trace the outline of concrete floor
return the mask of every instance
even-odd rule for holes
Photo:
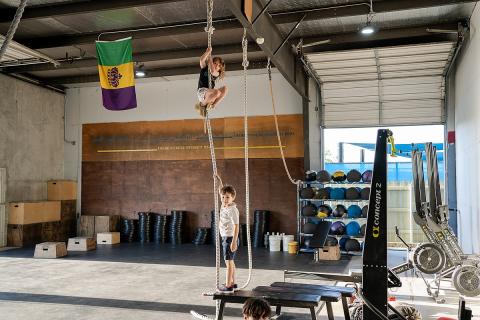
[[[211,298],[202,296],[203,292],[211,290],[215,282],[214,256],[211,247],[203,246],[183,245],[179,247],[131,244],[124,244],[112,247],[101,247],[93,252],[72,254],[66,258],[50,260],[33,259],[33,249],[17,249],[0,252],[0,314],[2,320],[61,319],[174,319],[178,320],[192,319],[188,312],[192,309],[211,315],[215,312],[215,304]],[[338,262],[326,262],[318,265],[311,262],[311,256],[305,255],[294,256],[283,253],[270,253],[262,248],[254,251],[254,267],[252,286],[267,285],[275,281],[283,281],[283,269],[334,272],[345,272],[350,268],[358,267],[361,262],[360,258],[345,259]],[[405,279],[403,287],[396,294],[401,300],[411,300],[412,291],[416,294],[414,303],[420,308],[425,319],[435,319],[438,314],[456,315],[456,298],[452,297],[448,302],[452,305],[436,305],[425,293],[418,279]],[[241,305],[227,305],[224,319],[241,319]],[[287,309],[287,314],[282,319],[309,319],[306,312],[299,309]],[[247,276],[245,253],[239,262],[238,282],[242,283]],[[480,314],[480,300],[469,300],[470,306],[475,305],[476,316]],[[340,303],[333,309],[339,320],[343,318]],[[392,253],[393,260],[401,260],[401,254]],[[326,319],[322,309],[321,319]]]

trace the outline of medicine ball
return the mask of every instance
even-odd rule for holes
[[[332,188],[330,194],[330,198],[336,200],[341,200],[345,199],[345,189],[343,188]]]
[[[333,181],[338,182],[344,182],[347,178],[346,174],[343,171],[339,170],[333,173],[331,178],[332,178]]]
[[[361,251],[361,247],[359,241],[355,239],[347,239],[345,245],[345,250],[348,251]]]
[[[334,210],[333,212],[333,216],[337,218],[342,218],[347,213],[347,209],[344,205],[340,204],[338,204]]]
[[[348,236],[345,236],[341,237],[339,241],[339,245],[341,250],[345,251],[345,247],[346,241],[350,239]]]
[[[329,205],[325,204],[323,204],[319,206],[317,212],[317,217],[321,218],[325,218],[331,215],[332,213],[332,209]]]
[[[335,221],[331,226],[329,232],[329,234],[334,235],[341,235],[345,234],[345,225],[344,223],[340,221]]]
[[[362,212],[361,208],[357,205],[353,204],[355,205],[351,205],[348,207],[347,214],[348,218],[358,218],[361,216]]]
[[[312,170],[309,170],[305,172],[305,181],[310,181],[308,182],[315,181],[316,181],[316,172]]]
[[[338,245],[338,241],[335,237],[327,236],[324,246],[334,246]]]
[[[315,216],[317,213],[317,207],[312,203],[307,203],[302,209],[302,215],[306,217],[308,217]]]
[[[331,188],[319,188],[316,193],[314,198],[317,199],[329,199],[330,197],[330,192]]]
[[[355,221],[350,221],[346,226],[346,234],[350,236],[355,236],[355,237],[360,235],[361,228],[359,223]]]
[[[347,181],[353,183],[362,181],[361,180],[362,174],[357,170],[355,169],[351,169],[347,174]]]
[[[355,187],[351,187],[347,189],[345,195],[345,199],[352,200],[358,200],[360,197],[360,193],[359,188]]]
[[[306,187],[300,190],[300,197],[303,199],[311,199],[313,198],[315,194],[315,190],[311,187]]]
[[[369,183],[372,181],[373,174],[372,170],[367,170],[363,172],[362,177],[362,182]]]
[[[368,216],[368,205],[364,205],[366,206],[363,206],[362,211],[361,218],[367,218]]]
[[[320,182],[326,183],[330,182],[331,178],[331,177],[330,173],[326,170],[322,170],[318,172],[317,173],[317,181]]]
[[[361,226],[360,233],[361,236],[365,236],[366,230],[366,224],[364,224]]]
[[[312,234],[314,233],[317,226],[316,224],[312,223],[308,222],[310,223],[305,223],[303,227],[303,232],[307,234]]]
[[[369,200],[370,194],[370,187],[365,187],[367,188],[363,188],[360,193],[360,198],[363,200]]]

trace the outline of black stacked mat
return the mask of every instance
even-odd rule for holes
[[[217,227],[216,229],[215,218],[215,210],[212,210],[211,213],[211,228],[210,239],[209,243],[215,245],[215,240],[216,232],[218,232]]]
[[[183,243],[182,242],[182,232],[183,222],[185,214],[185,211],[172,211],[171,213],[169,227],[168,231],[169,235],[169,242],[174,245]]]
[[[157,214],[153,214],[153,242],[158,244],[161,243],[166,243],[167,237],[167,228],[168,216],[166,215]]]
[[[253,247],[264,247],[264,237],[265,233],[269,232],[270,211],[266,210],[254,210],[254,217],[253,234],[252,243]]]
[[[126,242],[130,243],[134,241],[135,239],[138,221],[133,219],[123,219],[122,222],[120,235],[121,237],[121,242]]]
[[[198,245],[202,245],[206,244],[207,239],[210,229],[208,228],[200,227],[196,229],[193,241],[192,242],[193,244]]]
[[[151,221],[152,221],[150,212],[140,212],[138,213],[139,219],[139,241],[142,243],[147,243],[151,241]]]

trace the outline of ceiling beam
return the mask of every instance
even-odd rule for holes
[[[243,13],[242,6],[243,0],[226,0],[226,5],[246,30],[251,39],[263,38],[264,42],[258,45],[271,60],[283,76],[302,97],[307,97],[307,89],[308,83],[307,78],[300,60],[292,51],[291,47],[285,43],[285,38],[275,24],[270,16],[266,13],[261,13],[262,9],[257,0],[252,0],[253,9],[253,17],[255,17],[255,25],[250,23]]]
[[[199,68],[198,64],[183,67],[167,68],[161,68],[146,70],[146,78],[175,76],[182,75],[195,74],[199,73]],[[53,86],[72,84],[80,83],[84,83],[99,82],[99,78],[98,73],[93,74],[78,76],[57,77],[47,78],[42,78],[41,81],[46,84]],[[265,60],[256,60],[251,62],[250,60],[249,69],[258,69],[265,68],[266,62]],[[236,62],[228,64],[228,71],[236,71],[243,70],[242,62]]]
[[[276,24],[295,23],[306,14],[304,21],[321,20],[323,19],[347,17],[363,15],[367,15],[370,10],[369,1],[357,3],[351,3],[343,5],[312,8],[307,10],[299,10],[283,12],[271,12],[270,14]],[[428,8],[465,3],[473,3],[478,0],[385,0],[381,1],[373,1],[373,8],[375,13],[381,13]]]
[[[445,33],[429,32],[428,29],[449,30],[455,31],[459,29],[457,23],[448,24],[435,25],[416,27],[388,29],[380,30],[370,36],[365,36],[357,32],[351,33],[328,35],[317,37],[308,37],[303,39],[304,44],[314,43],[326,40],[330,40],[330,42],[303,48],[303,54],[310,53],[332,51],[350,50],[357,49],[416,44],[434,42],[457,41],[458,35],[454,33]]]
[[[82,14],[94,12],[139,7],[158,4],[185,1],[183,0],[100,0],[86,0],[88,1],[74,2],[69,2],[29,7],[26,8],[22,16],[22,20],[49,18],[78,14]],[[16,11],[16,8],[0,9],[0,23],[6,23],[12,21]]]
[[[96,67],[98,63],[96,58],[84,58],[86,59],[70,60],[64,61],[60,60],[61,64],[57,67],[49,63],[36,64],[20,66],[5,67],[2,71],[6,73],[22,73],[43,71],[60,70],[91,67]],[[150,52],[140,53],[133,53],[133,60],[136,62],[147,62],[169,60],[176,59],[195,58],[199,57],[205,52],[205,47],[198,47],[196,48]],[[241,44],[235,44],[231,45],[216,45],[213,53],[216,55],[225,55],[238,53],[242,52]],[[261,52],[261,49],[253,42],[249,44],[249,53]]]
[[[300,20],[306,14],[304,21],[318,20],[332,18],[338,18],[362,15],[369,12],[368,2],[350,4],[346,6],[321,6],[307,10],[283,11],[271,12],[270,15],[276,24],[294,23]],[[33,49],[42,49],[87,44],[91,44],[96,40],[100,32],[88,33],[42,37],[28,38],[17,40],[21,43]],[[205,23],[205,19],[179,23],[159,25],[154,29],[140,31],[132,33],[136,39],[140,39],[167,36],[171,36],[204,32]],[[474,2],[475,0],[386,0],[374,2],[374,10],[378,13],[414,9],[427,8],[445,5]],[[235,17],[225,17],[213,20],[216,30],[234,29],[243,27]],[[108,40],[118,37],[118,33],[116,36],[110,35],[106,35],[101,39]],[[153,28],[150,24],[145,26],[137,26],[136,29],[144,29]],[[126,28],[112,31],[127,31],[132,28]],[[106,1],[108,3],[116,3],[116,1]],[[0,11],[0,17],[3,17],[1,10]],[[95,1],[99,3],[103,3],[104,1]],[[172,0],[162,0],[167,2]]]

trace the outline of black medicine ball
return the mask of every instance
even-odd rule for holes
[[[311,170],[305,172],[305,181],[310,181],[308,182],[315,181],[317,176],[317,175],[315,171]]]
[[[314,204],[310,203],[308,204],[306,204],[302,209],[302,215],[306,217],[315,216],[316,216],[317,212],[317,208]]]
[[[347,209],[344,205],[340,204],[338,204],[334,210],[333,212],[333,216],[337,218],[341,218],[347,213]]]
[[[362,175],[358,170],[354,169],[351,169],[347,174],[347,178],[348,182],[354,183],[356,182],[360,182],[362,177]]]
[[[322,170],[318,172],[317,173],[317,181],[321,182],[326,183],[330,182],[331,178],[331,174],[326,170]]]
[[[365,236],[366,230],[366,224],[363,224],[361,227],[360,234],[363,236]]]
[[[362,209],[361,219],[362,218],[367,218],[368,216],[368,205],[365,205]]]
[[[315,190],[311,187],[306,187],[300,190],[300,197],[303,199],[311,199],[313,198],[315,194]]]
[[[338,241],[335,237],[327,236],[324,246],[334,246],[338,245]]]
[[[361,247],[359,241],[355,239],[348,239],[345,244],[345,250],[348,251],[361,251]]]
[[[360,196],[362,200],[369,200],[370,192],[370,187],[365,187],[367,188],[363,188],[360,193]]]
[[[335,171],[332,175],[332,180],[338,182],[343,182],[347,179],[346,175],[343,171],[339,170],[337,171]]]
[[[328,188],[319,188],[316,193],[314,198],[317,199],[329,199],[330,197],[330,189]]]
[[[351,187],[346,190],[345,197],[348,200],[356,200],[360,198],[360,193],[358,188],[354,187]]]

